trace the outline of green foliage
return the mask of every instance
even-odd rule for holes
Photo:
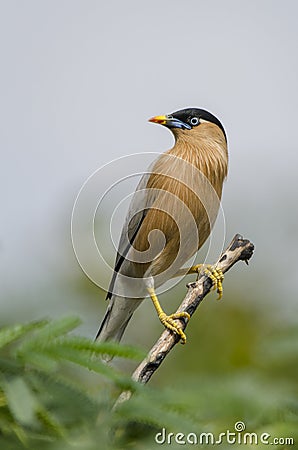
[[[95,343],[88,339],[70,334],[81,322],[76,318],[65,318],[57,320],[39,322],[3,328],[0,332],[0,373],[0,447],[4,449],[41,448],[50,449],[63,448],[96,449],[101,442],[100,448],[123,448],[127,439],[136,433],[136,423],[140,424],[142,430],[160,427],[160,417],[171,428],[183,424],[188,428],[188,421],[180,415],[179,410],[168,408],[169,400],[166,395],[162,396],[135,383],[129,377],[101,360],[101,355],[133,359],[141,359],[146,355],[138,349],[113,343]],[[120,392],[129,389],[135,393],[131,402],[124,404],[113,412],[113,405]],[[97,374],[96,383],[93,377]]]
[[[115,367],[102,361],[101,356],[105,355],[139,361],[145,354],[138,349],[113,343],[95,343],[74,333],[80,322],[77,318],[70,317],[51,321],[43,320],[29,324],[7,327],[0,330],[0,448],[6,450],[37,449],[54,450],[137,449],[144,450],[161,447],[155,441],[155,435],[164,427],[168,433],[212,433],[216,435],[228,429],[234,432],[234,423],[240,420],[246,424],[247,431],[259,433],[269,433],[274,437],[293,437],[297,443],[298,404],[297,397],[297,348],[298,336],[296,327],[275,327],[263,317],[258,327],[257,315],[252,317],[252,307],[247,310],[227,305],[221,311],[221,320],[214,314],[217,303],[202,306],[200,327],[196,326],[196,316],[188,329],[188,345],[175,348],[148,386],[140,386],[133,382],[130,377]],[[128,388],[135,393],[130,400],[113,409],[114,404],[119,394]],[[275,445],[277,449],[295,448],[295,445]],[[181,444],[171,441],[171,449],[181,448]],[[268,448],[259,444],[248,446],[244,448]],[[223,444],[218,447],[224,449],[232,446]],[[203,444],[199,448],[210,448]]]

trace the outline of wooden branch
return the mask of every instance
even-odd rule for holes
[[[136,369],[132,375],[132,379],[140,383],[144,384],[148,382],[154,373],[159,367],[167,355],[180,340],[179,336],[165,329],[161,336],[151,349],[146,357]],[[220,270],[224,273],[228,271],[237,261],[245,261],[247,264],[252,255],[254,250],[254,246],[249,240],[245,239],[237,233],[228,247],[222,254],[213,267]],[[186,311],[192,316],[204,298],[212,288],[212,280],[202,271],[198,276],[198,281],[187,284],[188,291],[184,299],[176,312]],[[132,394],[130,391],[123,391],[119,397],[115,406],[129,399]],[[187,321],[184,319],[179,319],[183,331],[187,326]]]

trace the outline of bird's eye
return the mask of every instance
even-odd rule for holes
[[[192,117],[190,120],[191,125],[194,126],[198,125],[199,121],[199,118],[197,117]]]

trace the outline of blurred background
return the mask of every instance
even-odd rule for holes
[[[1,80],[0,84],[1,212],[0,238],[1,292],[1,325],[74,313],[84,319],[80,332],[87,337],[94,337],[105,309],[104,292],[87,278],[78,263],[72,248],[70,228],[72,208],[81,186],[94,171],[113,160],[135,153],[165,151],[173,145],[173,138],[166,129],[147,123],[149,117],[170,112],[189,106],[203,107],[219,117],[227,131],[230,156],[229,176],[224,188],[223,201],[227,244],[235,233],[241,233],[255,243],[256,251],[249,267],[239,264],[226,276],[223,301],[217,303],[215,294],[210,295],[194,316],[188,328],[188,345],[174,350],[152,381],[156,386],[168,387],[170,377],[172,387],[189,389],[190,399],[195,385],[202,405],[212,396],[219,411],[234,397],[233,419],[244,417],[252,422],[256,412],[275,410],[276,417],[288,410],[286,420],[291,420],[292,408],[298,409],[296,394],[298,325],[296,254],[297,250],[297,109],[298,91],[297,24],[298,2],[269,0],[244,2],[233,0],[140,2],[135,0],[102,2],[94,1],[22,1],[0,2]],[[149,301],[140,308],[127,330],[124,341],[148,349],[162,330]],[[168,312],[174,311],[185,293],[185,280],[161,299]],[[111,214],[108,204],[98,217],[97,240],[108,240],[105,230]],[[123,176],[128,176],[136,170],[123,159]],[[208,420],[216,421],[218,411],[215,406]],[[139,180],[133,179],[129,188],[133,189]],[[107,182],[101,169],[103,187]],[[115,258],[111,251],[110,262]]]

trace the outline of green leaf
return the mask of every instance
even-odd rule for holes
[[[91,352],[88,350],[87,352],[79,348],[76,348],[76,346],[68,345],[68,341],[64,342],[59,342],[48,347],[47,352],[47,356],[52,354],[53,358],[58,358],[64,361],[69,361],[76,364],[81,366],[87,369],[101,374],[105,376],[109,379],[114,381],[119,387],[124,388],[128,388],[135,389],[136,383],[133,382],[130,377],[125,376],[116,370],[111,366],[104,362],[99,359],[95,359]]]
[[[79,351],[85,351],[94,356],[97,355],[101,356],[107,354],[113,357],[120,357],[130,359],[134,359],[138,360],[142,358],[146,355],[142,350],[129,346],[120,344],[115,342],[107,342],[99,343],[91,341],[87,338],[76,336],[67,337],[69,336],[57,339],[50,343],[49,342],[49,347],[59,347],[61,346],[65,348],[75,349]]]
[[[19,324],[7,327],[2,328],[0,331],[0,348],[2,348],[7,345],[24,335],[30,331],[39,329],[39,328],[44,326],[48,322],[44,320],[39,321],[31,323],[24,325]]]
[[[138,360],[143,358],[146,356],[146,352],[138,348],[126,345],[123,345],[115,342],[109,341],[111,342],[93,342],[92,349],[95,354],[101,354],[99,355],[107,354],[114,357],[120,357],[130,359]]]
[[[81,320],[77,317],[64,317],[45,323],[43,327],[36,332],[33,338],[34,341],[38,340],[51,339],[59,336],[64,335],[71,331],[81,324]]]
[[[17,354],[20,355],[23,353],[30,351],[34,348],[35,349],[41,348],[41,349],[45,348],[56,338],[64,335],[71,331],[78,326],[81,322],[79,318],[75,317],[68,317],[59,319],[44,323],[44,326],[27,339],[18,347]]]
[[[38,409],[37,414],[39,421],[43,423],[44,427],[48,430],[50,434],[53,434],[62,437],[66,435],[66,431],[56,419],[53,415],[44,408],[43,409],[42,407]]]
[[[36,349],[31,346],[21,352],[18,352],[18,357],[23,360],[26,366],[34,366],[35,368],[47,373],[53,372],[57,370],[59,366],[59,362],[51,355],[46,354],[46,349],[39,349],[41,348]]]
[[[18,377],[3,383],[3,387],[6,397],[8,406],[12,414],[16,420],[22,424],[29,426],[34,426],[37,422],[36,417],[36,413],[38,409],[39,404],[35,396],[22,377]]]

